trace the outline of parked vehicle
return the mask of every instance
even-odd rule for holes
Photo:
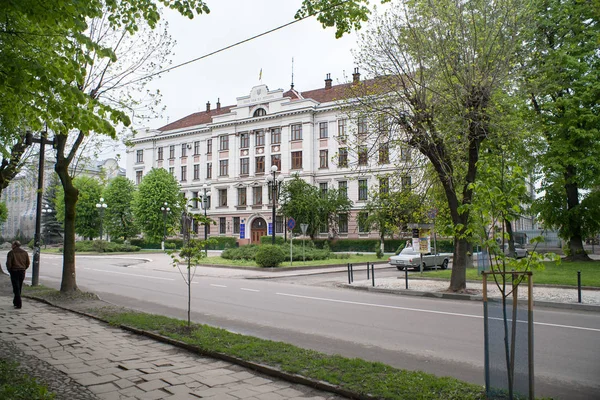
[[[409,268],[420,269],[421,257],[420,253],[411,247],[407,247],[401,251],[399,255],[391,256],[388,260],[389,264],[396,267],[399,270],[404,270],[404,268]],[[447,269],[450,255],[449,253],[435,254],[428,253],[423,255],[423,269],[439,266],[443,269]]]
[[[523,258],[528,257],[528,251],[522,245],[515,243],[515,253],[513,256],[516,258]],[[506,256],[510,256],[509,244],[505,242],[504,247],[504,253]]]

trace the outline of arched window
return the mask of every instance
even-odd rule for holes
[[[259,109],[256,109],[253,115],[253,117],[258,117],[265,116],[267,114],[265,109],[261,108],[257,108]]]

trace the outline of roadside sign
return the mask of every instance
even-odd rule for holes
[[[295,219],[293,218],[289,218],[287,223],[288,229],[293,230],[296,224]]]
[[[428,211],[428,215],[429,219],[435,219],[437,215],[438,211],[437,208],[433,208]]]
[[[240,239],[245,239],[245,225],[246,224],[242,223],[240,225]]]
[[[310,224],[303,223],[299,226],[301,226],[301,228],[303,235],[306,235],[307,229],[309,225]]]

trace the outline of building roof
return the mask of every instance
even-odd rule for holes
[[[187,116],[164,126],[158,129],[158,130],[163,132],[166,131],[184,128],[197,125],[206,124],[211,122],[213,117],[219,115],[229,113],[231,109],[236,106],[228,106],[222,107],[208,111],[198,112]]]

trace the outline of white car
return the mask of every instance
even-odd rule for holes
[[[399,255],[391,256],[388,260],[389,264],[396,267],[399,270],[403,270],[406,268],[420,269],[421,257],[420,253],[411,247],[407,247],[401,251]],[[443,269],[447,269],[449,261],[450,254],[434,254],[428,253],[423,255],[423,269],[439,266]]]
[[[524,258],[529,256],[528,251],[522,245],[515,243],[515,255],[514,253],[515,258]],[[506,256],[510,256],[509,245],[510,244],[506,243],[504,245],[504,253]]]

